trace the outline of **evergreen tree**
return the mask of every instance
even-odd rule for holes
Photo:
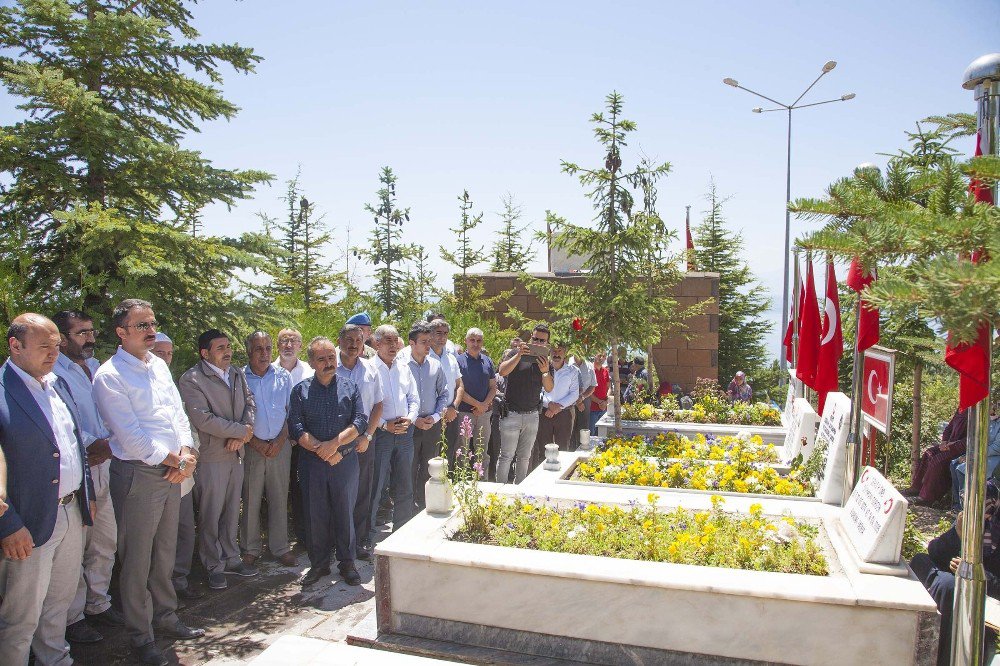
[[[528,285],[550,308],[554,317],[553,339],[569,336],[574,318],[584,319],[584,331],[593,345],[610,346],[614,387],[620,387],[618,360],[620,346],[644,348],[664,335],[681,330],[684,318],[703,309],[703,303],[683,310],[673,296],[673,290],[681,278],[678,271],[655,265],[651,281],[644,260],[657,242],[658,228],[647,215],[633,215],[633,191],[645,180],[654,182],[669,172],[668,162],[651,167],[641,165],[630,172],[622,172],[621,149],[626,146],[627,135],[637,129],[635,122],[621,118],[623,102],[621,95],[614,91],[605,98],[608,115],[593,113],[594,133],[604,152],[603,166],[586,169],[574,163],[562,162],[564,172],[578,177],[597,211],[594,228],[572,224],[552,213],[548,213],[547,222],[553,230],[552,246],[585,258],[583,269],[588,272],[585,284],[578,286],[539,279],[527,279]],[[620,429],[621,416],[620,403],[616,400],[614,412],[616,429]]]
[[[473,204],[466,189],[458,199],[460,203],[461,216],[457,227],[449,229],[457,240],[458,247],[454,253],[442,246],[439,247],[442,258],[461,270],[461,278],[456,288],[456,294],[463,299],[468,292],[467,273],[468,269],[486,261],[488,257],[482,246],[474,247],[469,233],[482,222],[482,213],[475,215],[470,214]]]
[[[228,65],[238,73],[251,73],[260,58],[249,47],[199,42],[189,7],[195,3],[181,0],[22,0],[0,9],[0,81],[10,95],[20,99],[25,119],[0,129],[0,167],[5,183],[0,190],[0,230],[5,235],[25,230],[22,251],[32,258],[23,287],[28,293],[64,294],[98,316],[111,308],[104,293],[91,290],[92,277],[123,283],[127,281],[126,253],[119,249],[89,252],[81,274],[67,275],[68,264],[79,260],[79,238],[65,232],[66,219],[58,211],[93,211],[95,204],[136,225],[161,222],[166,227],[144,244],[171,236],[170,231],[183,229],[191,244],[177,250],[184,255],[199,251],[196,212],[211,202],[232,204],[249,196],[254,185],[271,178],[263,172],[216,168],[197,151],[182,148],[181,140],[203,122],[233,117],[239,109],[221,95],[222,66]],[[208,286],[209,298],[232,299],[229,279]],[[186,293],[183,300],[194,300],[195,293]],[[170,247],[188,242],[177,238]]]
[[[415,287],[414,291],[417,302],[421,307],[421,311],[426,308],[437,295],[437,290],[435,286],[438,277],[429,267],[430,256],[423,246],[415,245],[412,257],[414,268],[412,277]]]
[[[492,261],[490,270],[497,272],[520,272],[524,271],[536,255],[534,249],[536,241],[529,232],[530,224],[519,225],[519,221],[522,216],[522,209],[515,202],[512,196],[508,194],[501,199],[504,210],[500,213],[501,227],[496,234],[496,238],[492,250]]]
[[[403,263],[412,257],[414,246],[402,242],[402,225],[404,220],[409,222],[409,208],[401,209],[397,206],[396,189],[397,178],[390,167],[385,166],[380,173],[379,179],[381,186],[376,193],[377,200],[375,204],[366,204],[364,209],[373,214],[375,225],[367,247],[355,248],[359,256],[363,257],[376,268],[373,290],[387,316],[398,315],[402,312],[403,299],[397,287],[405,282]]]
[[[738,371],[742,370],[751,375],[766,367],[767,359],[765,340],[771,329],[771,323],[764,317],[770,305],[765,288],[756,278],[742,255],[744,246],[742,233],[729,229],[723,214],[723,206],[729,198],[720,198],[714,181],[710,181],[707,199],[709,207],[701,224],[695,228],[695,264],[699,270],[719,273],[719,339],[718,362],[720,380],[726,382]]]

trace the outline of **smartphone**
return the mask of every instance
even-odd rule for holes
[[[527,343],[528,350],[525,355],[537,357],[543,357],[548,358],[551,352],[551,348],[547,345],[541,344]]]

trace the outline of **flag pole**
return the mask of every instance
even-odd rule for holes
[[[961,559],[955,577],[955,584],[951,649],[951,663],[955,665],[978,665],[982,659],[984,647],[984,609],[986,585],[982,557],[983,524],[985,500],[987,449],[988,444],[990,372],[992,365],[992,326],[987,326],[986,346],[987,370],[987,397],[969,408],[968,422],[964,513],[961,537],[962,544]],[[1000,52],[979,57],[964,72],[963,88],[975,91],[979,145],[984,155],[1000,155],[1000,111]],[[997,203],[997,182],[991,185],[991,202]]]
[[[807,386],[803,381],[802,386],[803,397],[810,402],[812,402],[813,390]],[[806,275],[810,275],[809,271],[812,266],[812,251],[807,249],[805,258],[806,264]],[[812,281],[813,285],[815,284],[814,278]]]
[[[794,259],[795,265],[794,269],[793,302],[793,313],[792,358],[795,370],[798,368],[799,336],[800,301],[801,279],[799,260],[799,251],[797,247],[794,251]],[[795,398],[803,397],[802,392],[802,382],[795,382]]]
[[[846,503],[860,475],[861,465],[860,436],[862,424],[861,395],[861,379],[863,352],[859,351],[859,346],[863,298],[860,290],[857,294],[857,302],[855,312],[856,325],[855,332],[854,355],[852,373],[851,413],[847,441],[847,459],[843,503]]]

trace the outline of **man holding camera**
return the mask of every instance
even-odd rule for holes
[[[542,389],[552,391],[555,385],[548,359],[549,328],[543,324],[537,324],[531,333],[530,343],[522,343],[500,364],[499,374],[507,380],[506,398],[509,414],[500,420],[501,447],[496,476],[498,482],[503,483],[507,481],[512,461],[516,455],[515,483],[519,483],[527,476],[532,449],[538,432]]]

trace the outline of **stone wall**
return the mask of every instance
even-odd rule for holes
[[[705,314],[690,318],[687,323],[689,339],[682,335],[665,335],[653,349],[653,359],[659,377],[681,385],[686,390],[693,388],[696,378],[718,379],[718,306],[714,301],[707,309]],[[549,317],[549,310],[537,297],[528,291],[516,273],[492,273],[470,273],[469,277],[481,281],[485,289],[485,299],[506,291],[513,291],[511,298],[484,312],[484,315],[500,321],[502,325],[515,325],[505,316],[508,305],[518,309],[531,319],[546,321]],[[719,279],[718,273],[689,272],[676,289],[676,297],[681,306],[689,306],[709,298],[717,299]],[[577,285],[585,283],[586,275],[558,276],[552,273],[532,273],[531,276]]]

